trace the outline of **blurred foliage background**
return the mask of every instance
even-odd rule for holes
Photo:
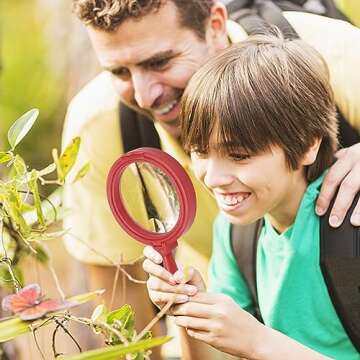
[[[62,123],[66,112],[66,105],[70,97],[94,74],[95,62],[84,30],[71,14],[71,0],[0,0],[0,60],[1,64],[0,83],[0,151],[8,149],[6,136],[8,128],[23,113],[34,107],[40,110],[39,120],[19,148],[19,152],[27,161],[31,167],[39,168],[48,164],[51,160],[51,148],[56,147],[60,148]]]
[[[350,19],[356,26],[360,26],[360,0],[335,0],[336,3],[339,7]]]

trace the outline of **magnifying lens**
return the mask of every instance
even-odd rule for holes
[[[162,255],[165,268],[172,273],[176,272],[177,268],[172,252],[177,247],[177,241],[192,225],[196,211],[196,197],[194,188],[189,177],[180,164],[172,157],[163,151],[152,148],[139,148],[123,155],[113,164],[107,178],[107,194],[109,205],[116,220],[127,234],[144,244],[152,246]]]

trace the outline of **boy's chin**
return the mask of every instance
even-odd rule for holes
[[[247,225],[255,222],[263,216],[249,216],[249,214],[242,216],[235,216],[230,214],[223,211],[223,213],[231,224],[238,225]]]

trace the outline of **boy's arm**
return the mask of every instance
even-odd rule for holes
[[[179,326],[183,327],[188,335],[194,339],[199,340],[214,347],[223,352],[238,357],[256,360],[270,360],[274,359],[281,360],[293,359],[314,360],[328,359],[328,358],[308,348],[285,335],[262,324],[250,314],[242,309],[230,298],[221,294],[199,293],[191,298],[189,302],[173,307],[171,313],[175,315],[175,323]]]

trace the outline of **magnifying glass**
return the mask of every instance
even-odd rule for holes
[[[176,272],[177,268],[172,252],[177,247],[177,241],[192,225],[196,211],[196,197],[194,188],[188,175],[179,163],[172,157],[163,151],[152,148],[139,148],[123,155],[113,164],[107,178],[107,194],[109,205],[116,220],[127,234],[144,244],[152,246],[162,255],[165,268],[172,273]]]

